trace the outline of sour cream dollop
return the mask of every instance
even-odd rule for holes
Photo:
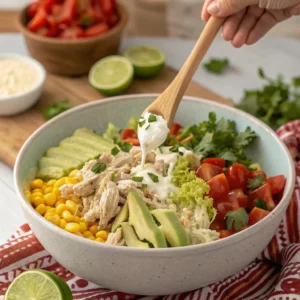
[[[147,112],[144,116],[140,118],[139,122],[138,135],[139,140],[142,151],[142,159],[141,166],[143,167],[145,163],[146,154],[154,150],[159,147],[163,143],[164,143],[166,139],[169,132],[169,128],[168,127],[167,122],[163,117]]]

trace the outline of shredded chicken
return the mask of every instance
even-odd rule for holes
[[[141,187],[141,183],[135,182],[131,180],[120,180],[118,183],[118,189],[121,196],[126,198],[128,194],[131,189],[135,189],[139,187]]]
[[[133,165],[134,161],[134,160],[133,156],[129,153],[121,152],[119,152],[114,158],[112,162],[112,166],[115,168],[118,168],[126,164],[129,165]]]
[[[94,199],[95,195],[93,194],[91,195],[86,197],[82,197],[83,208],[82,215],[86,214],[89,210],[91,205],[91,203]]]
[[[129,153],[133,156],[134,160],[134,162],[135,166],[141,163],[142,156],[141,149],[140,147],[133,147],[130,151]],[[152,152],[148,152],[146,156],[146,163],[154,163],[155,161],[156,156],[155,153]]]
[[[156,171],[161,172],[161,173],[165,172],[166,168],[166,166],[164,162],[164,160],[160,159],[162,160],[156,160],[154,164]]]
[[[125,244],[125,240],[123,239],[122,228],[120,228],[114,233],[109,233],[106,243],[107,244],[120,246],[124,246]]]
[[[61,195],[62,198],[65,198],[71,195],[71,193],[72,195],[74,191],[73,190],[73,184],[65,184],[60,187]]]

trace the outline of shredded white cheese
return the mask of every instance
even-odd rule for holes
[[[39,75],[37,71],[34,67],[24,61],[19,59],[9,58],[0,58],[0,96],[7,96],[22,93],[27,91],[33,88],[37,83],[39,79]]]

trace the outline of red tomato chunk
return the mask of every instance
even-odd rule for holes
[[[196,172],[197,177],[201,178],[205,181],[207,181],[219,174],[223,173],[223,172],[222,168],[218,167],[218,166],[207,163],[202,163]]]
[[[241,164],[234,164],[230,167],[229,167],[226,173],[226,176],[228,180],[230,188],[233,189],[239,189],[237,188],[245,189],[246,187],[247,182],[248,178],[248,174],[249,172],[246,167]]]

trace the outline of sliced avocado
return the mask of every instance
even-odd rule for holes
[[[124,222],[120,224],[122,228],[123,236],[125,240],[127,246],[131,247],[146,248],[150,248],[148,243],[141,242],[136,235],[132,226],[127,222]]]
[[[165,238],[162,232],[158,227],[155,222],[148,208],[143,200],[135,190],[131,190],[128,195],[127,199],[129,210],[129,222],[134,228],[136,233],[140,240],[146,240],[153,244],[154,248],[166,248],[167,246]]]
[[[118,215],[116,217],[112,225],[112,232],[114,232],[120,227],[121,223],[127,221],[129,216],[128,201],[126,201]]]
[[[67,175],[67,172],[64,171],[63,168],[57,167],[47,167],[39,169],[38,173],[37,173],[36,177],[41,179],[45,181],[47,181],[51,179],[58,179]]]
[[[248,167],[257,171],[261,171],[262,169],[260,165],[261,164],[255,163],[252,164]]]
[[[184,228],[178,219],[175,212],[173,210],[165,209],[157,209],[150,211],[161,225],[160,228],[164,235],[167,240],[171,246],[172,247],[186,246],[190,244],[190,242],[186,232]]]
[[[73,150],[77,151],[84,152],[87,154],[88,154],[94,158],[100,154],[100,152],[96,150],[89,147],[90,146],[82,145],[78,144],[70,143],[67,141],[63,142],[62,141],[59,145],[59,148],[67,150]]]
[[[109,147],[114,147],[114,145],[112,141],[101,136],[95,133],[91,130],[87,128],[79,128],[74,132],[73,136],[80,137],[88,140],[92,140],[96,142],[100,143]]]
[[[70,158],[75,159],[83,163],[88,160],[94,157],[91,155],[82,151],[76,151],[73,149],[68,149],[68,150],[60,148],[61,147],[52,147],[54,148],[50,148],[46,151],[45,156],[49,157],[60,158]]]
[[[61,159],[49,157],[42,157],[39,161],[39,167],[40,169],[48,167],[59,167],[63,169],[64,171],[69,172],[73,170],[74,169],[78,169],[82,167],[82,163],[76,160],[68,159]]]

